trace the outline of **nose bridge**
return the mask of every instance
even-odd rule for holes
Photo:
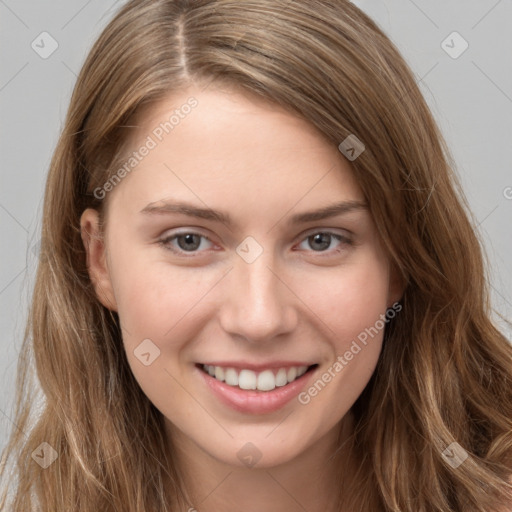
[[[261,254],[252,261],[241,256],[236,255],[233,271],[230,274],[223,299],[221,321],[225,330],[230,333],[240,335],[250,341],[265,341],[293,329],[296,319],[291,301],[292,295],[286,287],[275,274],[278,274],[272,251],[264,249]]]

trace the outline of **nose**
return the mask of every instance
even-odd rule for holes
[[[221,327],[230,335],[256,343],[271,342],[278,336],[292,332],[296,327],[298,319],[297,311],[294,305],[295,296],[288,287],[286,281],[274,264],[270,252],[264,251],[254,262],[248,263],[236,255],[233,269],[224,281],[221,292],[223,299],[219,314]]]

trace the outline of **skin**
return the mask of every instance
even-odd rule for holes
[[[338,486],[335,464],[349,469],[353,463],[343,450],[333,459],[338,443],[349,435],[353,426],[350,409],[372,375],[381,351],[383,329],[306,405],[294,399],[274,413],[245,415],[222,404],[204,383],[195,365],[199,362],[241,359],[257,363],[270,360],[307,361],[319,365],[305,385],[306,390],[346,351],[361,332],[372,325],[401,297],[402,287],[390,265],[368,209],[360,209],[330,218],[288,226],[290,216],[341,201],[365,201],[348,161],[308,123],[285,110],[244,93],[211,86],[205,91],[195,87],[173,94],[144,114],[127,147],[135,151],[169,114],[193,96],[199,103],[107,196],[106,227],[102,238],[96,210],[88,209],[82,214],[81,227],[90,275],[102,305],[118,312],[123,328],[123,341],[131,369],[141,388],[166,419],[167,433],[192,503],[200,511],[246,511],[329,511]],[[179,200],[228,212],[234,225],[172,213],[158,214],[140,213],[149,204],[160,205],[162,200]],[[254,238],[264,251],[250,264],[235,251],[248,235]],[[147,367],[133,353],[144,339],[151,339],[161,354]],[[186,252],[184,238],[159,243],[179,231],[206,235],[194,252]],[[262,457],[253,468],[246,467],[236,454],[249,441]],[[327,237],[326,248],[319,248],[310,235],[327,231],[349,238],[350,243]]]

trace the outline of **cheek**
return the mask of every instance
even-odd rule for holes
[[[194,276],[190,269],[177,266],[173,267],[161,261],[149,261],[135,254],[120,251],[117,255],[115,270],[112,276],[122,331],[123,342],[130,367],[142,390],[159,409],[168,413],[170,405],[177,407],[181,415],[192,406],[183,393],[180,383],[186,379],[187,366],[183,365],[182,356],[185,350],[199,335],[203,327],[198,317],[204,309],[202,301],[218,279],[217,274],[204,272]]]
[[[350,344],[350,341],[376,324],[378,329],[382,330],[380,318],[387,308],[389,288],[389,273],[386,260],[381,259],[380,254],[368,250],[362,251],[345,265],[302,277],[300,281],[301,295],[307,297],[306,302],[324,325],[326,334],[338,352],[344,352]]]
[[[119,316],[124,329],[123,337],[128,349],[133,348],[145,338],[152,339],[160,346],[172,351],[179,348],[179,344],[187,341],[186,337],[177,335],[187,326],[187,337],[192,338],[196,323],[194,319],[202,311],[201,304],[222,274],[218,271],[208,271],[171,265],[165,261],[145,258],[143,252],[131,254],[121,249],[116,256],[116,263],[112,276]]]
[[[345,414],[364,389],[373,373],[380,355],[385,328],[387,323],[385,315],[388,301],[388,268],[384,260],[369,252],[361,256],[355,264],[345,266],[324,279],[310,279],[304,283],[304,289],[309,288],[308,304],[312,304],[313,311],[320,319],[331,347],[330,358],[319,372],[316,379],[300,398],[300,403],[321,412],[326,425],[335,423]]]
[[[338,351],[347,350],[352,340],[358,340],[364,343],[368,332],[372,332],[372,338],[379,339],[377,332],[381,333],[383,327],[381,319],[381,315],[385,313],[388,299],[387,272],[378,264],[364,268],[348,276],[344,283],[344,287],[331,297],[333,306],[330,311],[331,315],[330,320],[333,326],[332,330],[339,334],[338,340],[344,340],[344,343],[337,343]]]

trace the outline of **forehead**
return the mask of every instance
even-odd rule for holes
[[[284,203],[284,195],[290,205],[301,201],[306,203],[331,202],[335,200],[364,200],[351,167],[334,144],[328,142],[312,124],[278,106],[246,93],[209,87],[205,90],[191,87],[185,90],[171,94],[138,116],[125,148],[124,161],[134,164],[112,195],[128,195],[132,201],[147,203],[177,194],[205,202],[217,203],[230,199],[251,204]]]

